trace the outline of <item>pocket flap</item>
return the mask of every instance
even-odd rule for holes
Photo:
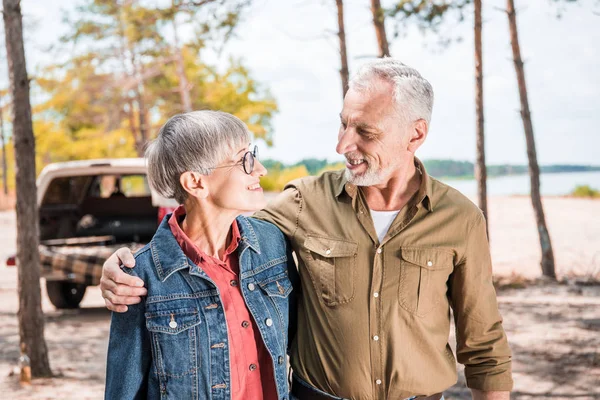
[[[170,334],[177,334],[201,323],[201,319],[197,308],[185,308],[184,309],[166,310],[145,313],[146,321],[146,326],[149,331],[154,332],[160,332]]]
[[[441,269],[453,267],[453,255],[451,251],[432,248],[409,248],[403,247],[400,251],[402,259],[408,262],[430,270]]]
[[[304,245],[307,249],[320,255],[327,258],[338,257],[349,257],[357,254],[358,247],[358,243],[343,240],[319,237],[315,236],[307,236]]]
[[[290,279],[289,281],[288,275],[284,273],[279,275],[278,276],[259,283],[259,286],[270,296],[283,297],[287,297],[291,292],[293,288]]]

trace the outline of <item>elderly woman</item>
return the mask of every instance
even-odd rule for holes
[[[281,399],[288,396],[286,352],[288,344],[289,313],[294,310],[291,293],[296,271],[284,236],[274,225],[240,215],[263,208],[266,202],[258,179],[267,172],[257,158],[257,149],[249,150],[250,135],[244,123],[230,114],[212,111],[197,111],[175,116],[166,123],[146,151],[149,183],[159,194],[175,199],[182,205],[164,218],[151,242],[136,254],[136,269],[124,271],[143,279],[148,294],[141,303],[129,306],[127,313],[113,313],[107,362],[106,399],[148,398],[153,399]]]

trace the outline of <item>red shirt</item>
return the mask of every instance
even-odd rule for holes
[[[224,254],[222,261],[209,255],[198,249],[182,230],[180,224],[186,216],[184,207],[180,206],[173,213],[169,221],[169,225],[178,243],[186,255],[213,280],[219,290],[227,324],[228,332],[231,379],[231,400],[238,400],[256,399],[277,400],[277,394],[271,357],[264,344],[258,328],[247,307],[241,292],[239,282],[239,260],[236,252],[240,238],[240,233],[236,220],[231,227],[231,239]]]

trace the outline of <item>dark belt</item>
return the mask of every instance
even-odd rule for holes
[[[324,394],[315,388],[309,387],[310,385],[307,383],[302,382],[292,373],[292,382],[291,391],[292,395],[300,400],[325,400],[342,399],[336,396],[328,395]]]
[[[324,400],[341,399],[341,398],[330,395],[323,394],[315,388],[312,388],[306,383],[301,382],[293,373],[292,376],[292,383],[291,392],[294,396],[300,400]],[[442,393],[438,393],[427,397],[417,397],[417,400],[438,400],[442,397]]]

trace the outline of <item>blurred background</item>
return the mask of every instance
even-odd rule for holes
[[[30,85],[37,174],[49,163],[86,159],[138,157],[169,116],[190,110],[217,109],[235,114],[249,126],[259,147],[262,161],[269,170],[261,185],[274,196],[292,179],[344,167],[343,157],[335,152],[346,75],[351,75],[366,61],[388,54],[417,69],[434,86],[435,102],[428,139],[417,154],[431,175],[460,190],[483,208],[478,188],[486,182],[485,206],[500,306],[515,355],[516,398],[600,398],[600,288],[600,156],[600,0],[515,0],[516,24],[509,30],[510,0],[486,0],[482,7],[481,92],[476,87],[475,3],[471,0],[160,0],[22,0],[23,34]],[[101,398],[109,317],[96,287],[89,290],[79,310],[57,311],[43,298],[51,362],[61,376],[24,389],[10,379],[18,355],[16,270],[4,266],[5,257],[15,253],[15,159],[8,63],[0,62],[0,122],[2,127],[0,185],[0,296],[4,294],[0,328],[0,381],[15,398],[68,398],[73,390],[84,398]],[[554,251],[555,279],[542,279],[539,227],[532,203],[531,162],[541,169],[539,190]],[[528,157],[519,84],[527,93],[537,157]],[[446,398],[468,398],[463,377]],[[484,150],[487,179],[482,179],[476,163]],[[519,37],[521,59],[516,61],[510,33]],[[518,82],[515,66],[523,68],[526,81]],[[6,59],[6,46],[0,46],[0,58]],[[478,114],[476,105],[477,93],[482,95]],[[486,138],[478,153],[477,138]],[[63,338],[76,337],[69,345]]]

